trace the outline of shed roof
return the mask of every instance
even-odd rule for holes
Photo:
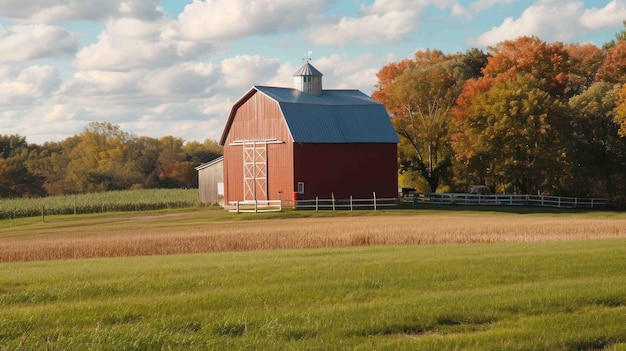
[[[224,144],[238,108],[253,95],[258,92],[262,93],[278,103],[281,111],[292,137],[293,142],[306,143],[398,143],[399,139],[386,110],[382,104],[361,92],[357,90],[324,90],[322,96],[314,96],[295,89],[263,86],[255,86],[233,106],[223,134],[220,143]]]
[[[208,162],[202,164],[194,168],[199,171],[201,170],[212,166],[221,162],[223,162],[224,158],[224,156],[220,156]]]

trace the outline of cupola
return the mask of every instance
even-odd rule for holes
[[[311,95],[318,96],[322,96],[322,73],[320,72],[312,65],[308,61],[293,74],[294,80],[294,88],[301,91]]]

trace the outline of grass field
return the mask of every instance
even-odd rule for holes
[[[257,216],[198,209],[183,211],[49,217],[45,224],[32,218],[0,222],[0,298],[0,350],[407,350],[626,350],[626,215],[608,212],[532,214],[422,210],[339,213],[289,212]]]

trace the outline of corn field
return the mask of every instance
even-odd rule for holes
[[[148,190],[129,190],[48,197],[20,199],[0,199],[0,220],[47,215],[76,214],[127,211],[141,211],[171,208],[180,208],[193,206],[197,203],[197,189],[150,189]]]

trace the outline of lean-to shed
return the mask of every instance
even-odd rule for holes
[[[291,200],[295,196],[300,199],[330,198],[332,193],[336,199],[361,198],[371,198],[374,191],[378,198],[397,198],[397,148],[398,138],[384,106],[358,90],[323,90],[321,73],[307,61],[294,75],[294,88],[254,86],[233,105],[220,141],[224,148],[224,200],[227,205],[230,201],[253,200]]]
[[[203,164],[202,164],[195,168],[198,172],[198,179],[199,185],[198,196],[198,200],[202,203],[215,204],[224,205],[224,185],[223,178],[224,172],[223,163],[223,156]]]

